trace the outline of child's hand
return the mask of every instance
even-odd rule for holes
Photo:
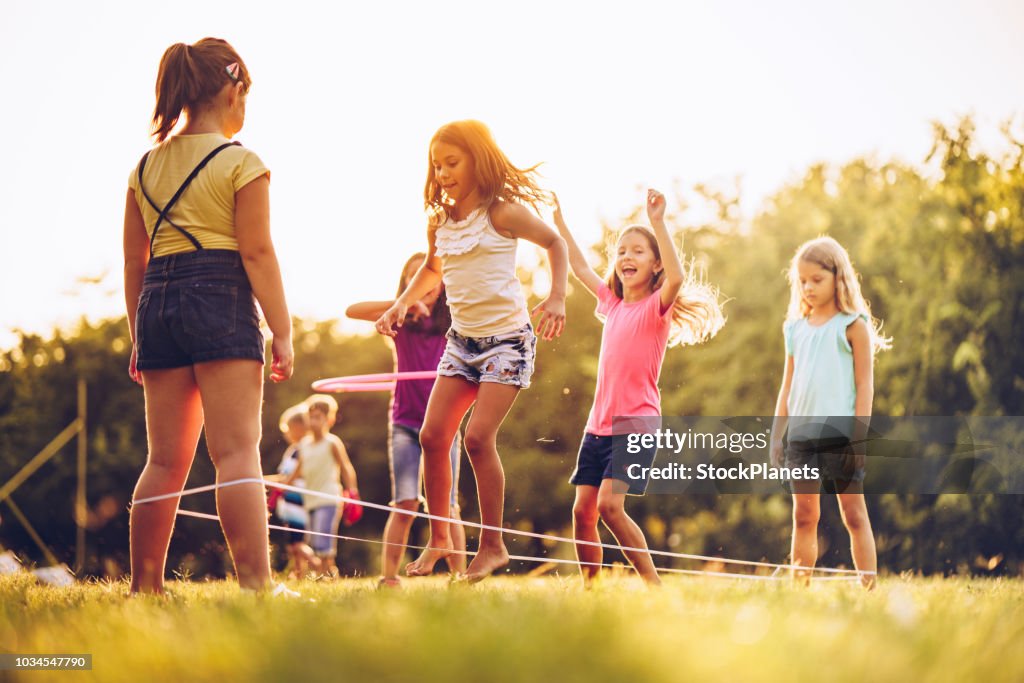
[[[565,302],[564,297],[555,297],[549,296],[533,309],[531,316],[536,316],[538,312],[542,314],[536,326],[537,336],[545,340],[550,340],[562,334],[565,322]]]
[[[357,502],[350,502],[345,504],[342,514],[342,524],[347,527],[355,524],[363,517],[364,507]],[[360,501],[361,499],[357,489],[346,489],[342,494],[353,501]]]
[[[375,323],[375,328],[378,333],[392,337],[397,335],[396,327],[401,327],[404,322],[408,309],[406,305],[397,300]]]
[[[560,230],[567,230],[567,229],[561,209],[559,200],[556,193],[552,193],[553,203],[553,220],[556,226]]]
[[[781,441],[774,441],[771,443],[770,456],[771,465],[776,468],[783,466],[784,455]]]
[[[291,378],[293,371],[294,355],[291,337],[286,336],[274,335],[272,342],[272,358],[270,378],[275,383],[281,382]]]
[[[648,189],[647,200],[646,204],[648,217],[651,223],[663,221],[666,207],[666,201],[664,195],[654,189]]]
[[[137,348],[133,342],[130,356],[129,369],[129,377],[138,384],[142,386],[143,382],[141,373],[137,368]]]

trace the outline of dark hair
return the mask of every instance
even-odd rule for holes
[[[245,92],[251,85],[251,79],[244,62],[234,49],[225,40],[214,38],[205,38],[192,45],[177,43],[167,48],[160,62],[156,84],[156,103],[152,123],[152,133],[160,143],[167,138],[177,123],[183,111],[191,113],[210,101],[227,85],[237,81],[243,84]],[[233,77],[226,67],[237,63],[237,70]]]
[[[423,334],[446,334],[451,325],[451,316],[447,301],[445,288],[442,286],[441,292],[433,307],[429,317],[414,322],[409,319],[405,325],[413,331]],[[396,296],[400,296],[405,290],[409,282],[406,273],[413,262],[426,259],[426,254],[422,252],[417,252],[408,259],[403,266]]]

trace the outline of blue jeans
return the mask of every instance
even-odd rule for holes
[[[310,518],[309,531],[324,534],[336,534],[340,520],[337,505],[327,505],[309,510]],[[337,553],[337,538],[325,536],[310,534],[310,545],[318,557],[335,557]]]
[[[419,439],[419,430],[403,425],[392,423],[390,427],[389,442],[389,467],[391,476],[392,492],[391,504],[412,500],[423,500],[421,493],[421,471],[422,451]],[[450,455],[452,470],[452,488],[450,505],[454,507],[457,503],[457,493],[460,467],[461,445],[461,438],[457,433],[450,450]]]

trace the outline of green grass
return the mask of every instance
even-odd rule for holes
[[[93,583],[62,589],[36,585],[28,575],[0,577],[0,645],[5,651],[29,654],[92,653],[93,672],[20,672],[13,680],[187,681],[407,681],[579,681],[784,680],[1019,681],[1024,679],[1024,580],[886,579],[870,594],[852,585],[824,583],[804,588],[785,582],[768,584],[716,579],[669,577],[663,590],[647,592],[632,578],[609,578],[592,591],[584,592],[573,578],[495,578],[474,587],[449,585],[442,577],[405,581],[403,591],[375,591],[369,578],[290,584],[303,592],[300,600],[273,599],[241,594],[234,583],[169,583],[169,598],[127,598],[125,583]]]

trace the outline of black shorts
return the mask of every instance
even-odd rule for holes
[[[855,467],[853,459],[854,451],[849,439],[843,435],[806,440],[784,441],[785,467],[801,467],[805,465],[819,469],[819,480],[863,482],[866,474],[865,466]]]
[[[576,467],[570,479],[570,484],[600,487],[603,480],[612,479],[628,484],[628,495],[643,495],[646,491],[648,481],[647,477],[631,477],[629,473],[638,474],[645,468],[650,468],[654,460],[656,452],[656,448],[640,448],[638,453],[628,453],[626,436],[604,436],[585,432],[581,442]]]
[[[145,275],[137,311],[135,330],[138,371],[183,367],[207,361],[230,359],[248,359],[263,362],[265,350],[255,299],[238,251],[206,249],[154,258],[150,261]]]

